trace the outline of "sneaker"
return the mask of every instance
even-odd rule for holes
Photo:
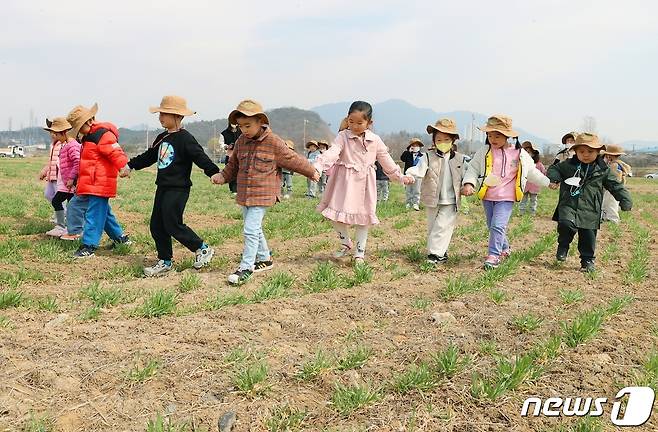
[[[350,251],[351,251],[352,247],[347,245],[342,245],[340,249],[334,253],[334,257],[337,258],[342,258],[348,255],[349,255]]]
[[[150,277],[161,276],[170,271],[172,268],[171,260],[168,264],[163,260],[159,260],[155,265],[148,267],[144,267],[143,272],[145,276]]]
[[[113,249],[117,246],[121,244],[126,245],[128,246],[133,244],[132,240],[126,235],[124,235],[117,239],[113,239],[112,242],[108,248]]]
[[[228,276],[227,280],[229,284],[234,285],[240,285],[248,281],[251,277],[253,272],[250,270],[242,270],[238,269],[232,274]]]
[[[273,267],[273,263],[272,259],[267,261],[259,261],[255,263],[255,268],[253,272],[256,273],[272,269]]]
[[[214,255],[214,249],[208,246],[209,245],[204,245],[196,251],[195,260],[193,266],[195,269],[199,269],[208,264],[212,259]]]
[[[290,197],[290,195],[288,194],[286,194],[282,197],[285,199],[289,199]]]
[[[46,232],[45,234],[49,236],[58,237],[58,238],[66,234],[67,234],[67,229],[63,227],[58,225],[52,229]]]
[[[568,248],[566,248],[558,247],[556,254],[556,260],[560,262],[562,262],[566,261],[568,253]]]
[[[484,262],[484,266],[485,270],[487,270],[494,269],[498,267],[500,263],[500,258],[494,255],[488,255]]]
[[[420,211],[420,208],[418,204],[414,204],[413,207],[414,210],[416,211]]]
[[[66,233],[60,237],[60,239],[68,241],[74,241],[78,240],[83,236],[80,234],[70,234]]]
[[[95,254],[96,247],[92,246],[84,245],[83,243],[74,253],[74,258],[82,258],[93,257]]]
[[[508,259],[511,254],[511,249],[509,248],[501,252],[500,259]]]
[[[593,260],[587,260],[581,262],[581,266],[580,271],[585,273],[589,273],[597,271],[596,270],[595,265]]]
[[[447,262],[448,258],[447,254],[444,254],[444,256],[439,256],[435,254],[429,254],[427,258],[427,262],[431,264],[438,264]]]
[[[407,203],[406,205],[406,209],[410,209],[411,208],[411,204]]]

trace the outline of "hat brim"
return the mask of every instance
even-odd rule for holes
[[[173,108],[159,107],[150,107],[149,110],[152,113],[163,113],[179,115],[184,116],[190,116],[196,114],[196,112],[188,109],[189,110],[181,110]]]
[[[99,104],[95,103],[84,116],[79,119],[78,124],[72,124],[71,131],[74,133],[71,135],[75,136],[79,135],[80,128],[88,121],[96,116],[98,109],[98,105]]]
[[[576,138],[575,134],[571,132],[564,135],[561,140],[562,144],[566,145],[566,140],[569,138],[571,138],[575,140]]]
[[[261,112],[256,112],[242,111],[236,109],[231,112],[228,117],[228,122],[231,124],[237,124],[236,117],[240,115],[248,117],[259,117],[264,124],[269,124],[269,119],[266,114]]]
[[[487,132],[491,132],[495,131],[500,133],[504,135],[509,138],[518,138],[519,134],[518,132],[512,129],[506,130],[494,127],[489,127],[485,125],[485,126],[482,127],[478,127],[478,129],[486,133]]]
[[[46,127],[41,129],[45,130],[44,131],[56,133],[64,132],[69,131],[73,128],[72,127],[66,128],[60,128]]]
[[[604,150],[603,149],[602,154],[606,155],[617,156],[627,155],[627,153],[623,152],[610,152],[606,150]]]
[[[606,147],[604,144],[599,144],[595,145],[583,143],[576,143],[572,145],[570,149],[574,150],[578,147],[588,147],[595,150],[600,150],[605,151]]]
[[[460,138],[459,134],[451,130],[431,125],[427,125],[426,129],[428,134],[432,134],[436,131],[448,134],[456,137],[456,139],[460,139]]]

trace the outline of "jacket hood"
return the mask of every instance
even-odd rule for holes
[[[89,133],[91,133],[95,132],[100,129],[106,129],[114,134],[118,142],[119,138],[119,132],[117,127],[113,124],[109,122],[94,122],[92,125]]]

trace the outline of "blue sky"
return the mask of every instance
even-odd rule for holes
[[[658,69],[658,3],[647,1],[451,1],[266,1],[236,2],[200,0],[151,2],[118,0],[114,2],[11,0],[3,2],[4,22],[0,29],[0,98],[0,129],[6,129],[10,116],[14,126],[27,125],[31,109],[41,122],[44,116],[64,115],[74,104],[100,103],[99,118],[127,126],[157,121],[147,110],[165,94],[183,94],[200,119],[222,118],[243,98],[255,98],[269,108],[284,106],[308,107],[345,100],[363,99],[378,102],[397,97],[438,111],[471,110],[486,114],[505,113],[513,117],[515,124],[540,136],[557,141],[564,131],[580,128],[584,116],[596,117],[599,133],[615,141],[658,138],[655,126],[658,96],[655,74]]]

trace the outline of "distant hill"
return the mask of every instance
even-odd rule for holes
[[[658,152],[658,141],[644,140],[628,140],[619,144],[625,149],[626,152],[643,152],[641,153],[650,152],[654,153]]]
[[[425,134],[426,126],[435,123],[439,118],[446,117],[454,119],[457,123],[461,138],[469,139],[471,125],[480,126],[486,123],[487,115],[465,111],[437,112],[428,108],[419,108],[401,99],[392,99],[373,105],[374,115],[374,130],[379,134],[387,134],[405,131],[415,134]],[[338,125],[345,116],[349,108],[350,102],[339,102],[311,108],[312,111],[316,112],[331,125]],[[529,140],[537,144],[545,144],[549,141],[522,129],[514,127],[520,134],[520,140]],[[478,132],[477,128],[473,134],[476,139]]]

